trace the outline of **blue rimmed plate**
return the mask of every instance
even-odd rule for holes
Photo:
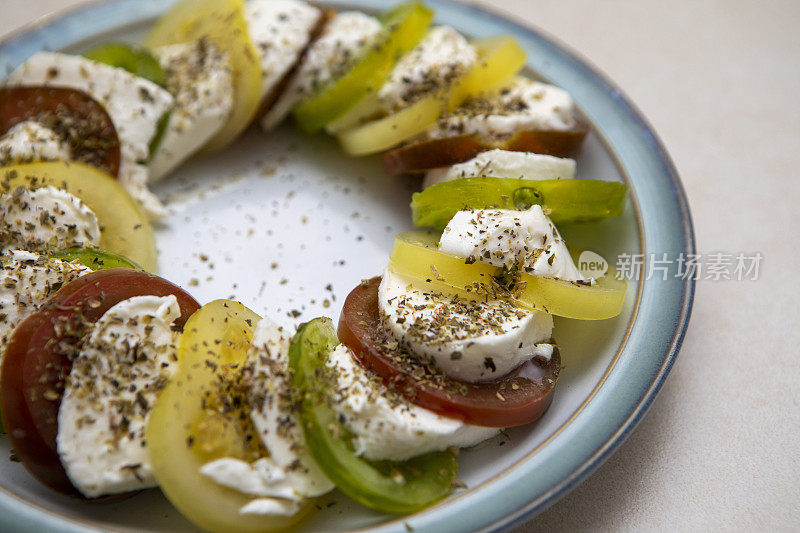
[[[170,214],[157,231],[162,276],[189,287],[200,301],[232,296],[287,325],[326,313],[336,319],[338,304],[358,281],[382,271],[395,233],[410,228],[408,201],[416,183],[383,175],[377,158],[353,159],[343,156],[330,138],[303,138],[288,125],[270,138],[251,130],[225,152],[191,161],[155,190],[169,204]],[[559,499],[594,470],[617,448],[645,413],[663,383],[677,355],[689,317],[694,285],[671,272],[631,281],[622,316],[603,322],[557,321],[555,334],[561,346],[565,365],[553,405],[538,423],[516,429],[460,455],[460,476],[468,487],[428,510],[409,517],[389,517],[372,513],[335,493],[322,503],[323,510],[304,526],[310,530],[430,531],[498,530],[531,517]],[[428,0],[438,19],[475,38],[510,33],[527,49],[529,73],[569,90],[592,129],[578,162],[578,176],[624,181],[631,186],[631,202],[622,217],[594,225],[561,228],[569,243],[599,252],[612,261],[624,254],[674,258],[695,252],[689,209],[678,176],[662,144],[641,115],[617,88],[579,57],[543,34],[485,10],[445,0]],[[121,501],[89,504],[52,494],[30,478],[18,463],[0,463],[0,525],[4,531],[43,529],[55,531],[192,529],[157,491],[146,491]],[[44,49],[74,52],[107,40],[138,40],[169,3],[158,0],[110,0],[85,4],[25,27],[0,42],[0,73],[8,73],[31,55]],[[329,1],[333,7],[381,11],[393,3],[382,0]],[[10,453],[7,440],[0,436],[0,453]]]

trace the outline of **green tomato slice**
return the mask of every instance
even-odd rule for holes
[[[381,17],[386,33],[384,40],[374,47],[350,70],[331,84],[295,108],[293,114],[300,128],[307,133],[317,132],[346,112],[368,94],[376,91],[382,86],[398,58],[413,48],[422,38],[433,17],[433,12],[422,3],[414,1],[399,5]]]
[[[153,55],[145,49],[122,43],[110,43],[98,46],[89,50],[82,55],[86,58],[115,67],[121,68],[135,75],[149,80],[163,87],[167,82],[167,77],[165,72]]]
[[[199,473],[204,464],[222,457],[231,457],[247,460],[252,459],[253,449],[248,443],[259,440],[246,415],[240,408],[229,409],[231,402],[217,401],[220,384],[236,376],[245,362],[259,316],[239,303],[226,300],[217,300],[205,305],[191,317],[185,326],[178,347],[179,369],[160,394],[150,414],[145,434],[154,473],[165,495],[183,515],[204,530],[218,532],[270,532],[284,529],[295,524],[314,506],[310,503],[292,517],[241,514],[240,509],[251,501],[252,497],[221,486]]]
[[[155,153],[157,152],[161,145],[172,115],[174,109],[170,109],[162,115],[158,121],[155,132],[148,146],[148,164],[153,158]]]
[[[473,67],[450,86],[425,97],[406,108],[382,118],[339,132],[337,137],[344,150],[351,155],[367,155],[389,149],[406,140],[425,131],[435,124],[443,112],[455,109],[471,96],[501,85],[515,75],[525,63],[526,55],[520,45],[509,35],[478,40],[472,44],[478,54],[478,59]]]
[[[497,281],[502,269],[483,262],[466,263],[465,259],[442,252],[438,248],[440,234],[426,231],[413,231],[397,235],[390,258],[389,268],[401,275],[411,279],[415,286],[427,290],[447,293],[474,299],[489,297],[502,298],[524,309],[545,311],[554,315],[583,320],[599,320],[617,316],[621,311],[626,290],[626,281],[616,279],[616,271],[610,265],[607,274],[591,285],[551,278],[539,277],[521,273],[517,289],[510,293],[500,290]]]
[[[115,268],[125,268],[139,270],[144,270],[142,267],[122,255],[93,248],[83,247],[76,247],[48,254],[50,258],[57,259],[69,262],[76,262],[94,270],[101,270]]]
[[[156,272],[157,258],[153,230],[148,220],[136,203],[116,180],[99,169],[82,163],[74,162],[52,161],[54,162],[37,162],[0,167],[0,193],[12,191],[18,187],[35,189],[49,185],[62,189],[81,199],[96,214],[101,230],[100,248],[128,258],[151,272]]]
[[[350,434],[328,402],[329,380],[334,378],[325,370],[328,353],[339,344],[331,319],[319,318],[302,325],[292,340],[289,354],[293,385],[302,395],[300,414],[308,446],[315,460],[341,491],[365,506],[384,513],[407,514],[421,510],[449,495],[457,470],[457,464],[453,455],[447,452],[433,452],[402,462],[370,461],[356,455],[350,443]]]
[[[488,177],[459,178],[452,181],[435,184],[412,196],[411,206],[413,223],[418,227],[429,227],[442,230],[458,211],[468,209],[498,208],[525,210],[536,203],[551,211],[549,216],[555,223],[568,222],[585,222],[620,216],[624,208],[628,187],[622,183],[585,179],[565,179],[543,180],[515,179]]]

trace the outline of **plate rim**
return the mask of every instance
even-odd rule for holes
[[[493,531],[509,528],[533,517],[562,498],[605,462],[627,438],[646,413],[663,385],[677,357],[690,319],[696,282],[690,277],[681,284],[680,300],[669,345],[656,372],[623,422],[609,438],[595,446],[594,451],[558,483],[524,505],[479,524],[473,522],[474,530]],[[695,253],[695,236],[687,196],[676,169],[665,147],[652,126],[632,101],[608,76],[579,53],[556,37],[494,6],[490,7],[456,0],[428,0],[430,4],[447,6],[451,9],[466,10],[481,18],[487,18],[541,43],[560,55],[611,95],[624,115],[647,134],[647,145],[661,165],[661,175],[667,177],[680,220],[679,227],[683,253]],[[34,505],[4,489],[0,494],[0,507],[6,511],[0,521],[12,527],[33,527],[43,521],[64,531],[85,530],[87,524]],[[131,0],[85,0],[72,6],[49,13],[11,31],[0,39],[0,50],[35,31],[44,32],[50,27],[70,17],[74,17],[85,11],[122,5]],[[415,515],[393,519],[365,529],[371,531],[399,531],[406,528],[408,522],[432,513],[445,514],[448,504],[447,500],[435,509],[429,509]],[[334,0],[328,3],[341,7],[374,7],[378,4],[395,3],[385,0]],[[571,423],[593,396],[617,363],[614,358],[599,384],[587,399],[562,427]],[[499,479],[514,469],[520,469],[528,459],[528,455],[479,486],[499,483]],[[613,159],[617,159],[617,150],[592,120],[594,130]],[[645,234],[635,190],[631,186],[631,197],[636,209],[643,254]],[[639,319],[638,301],[617,356],[623,351],[631,329]],[[637,299],[641,299],[643,288],[640,280]],[[619,161],[615,161],[621,173],[627,175]],[[455,527],[448,528],[453,531],[464,529]],[[442,515],[433,522],[441,523]]]
[[[601,445],[596,452],[558,486],[552,488],[549,494],[531,501],[526,505],[489,523],[477,531],[498,531],[512,528],[526,522],[556,503],[574,489],[599,468],[627,439],[647,413],[667,379],[680,351],[691,318],[696,286],[695,278],[689,277],[683,286],[679,314],[669,348],[658,371],[635,408],[613,436]],[[618,102],[624,106],[629,116],[650,134],[651,145],[661,162],[675,194],[680,213],[685,252],[693,255],[696,251],[696,239],[693,220],[686,191],[676,167],[663,142],[651,123],[630,97],[603,71],[580,52],[551,33],[495,6],[488,7],[469,0],[439,0],[445,3],[464,6],[481,15],[513,27],[523,33],[540,37],[553,48],[558,49],[569,57],[573,63],[605,87],[609,92],[617,95]],[[611,155],[616,158],[611,143],[591,124]],[[624,171],[617,162],[623,175]],[[639,318],[634,316],[632,322]]]

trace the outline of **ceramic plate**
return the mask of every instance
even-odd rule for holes
[[[325,136],[303,137],[289,125],[268,137],[253,128],[225,152],[192,160],[155,190],[168,204],[170,215],[157,229],[161,275],[184,286],[202,302],[231,296],[288,327],[322,314],[336,319],[344,296],[363,279],[382,272],[395,234],[410,228],[409,199],[419,182],[383,174],[378,158],[349,159]],[[622,316],[598,323],[557,320],[555,334],[562,348],[564,367],[552,407],[537,423],[515,429],[460,455],[460,477],[468,487],[422,513],[400,518],[372,513],[335,492],[321,502],[322,510],[304,526],[309,530],[368,530],[385,532],[498,530],[529,518],[561,498],[601,464],[617,448],[648,409],[675,360],[690,313],[694,284],[669,274],[631,282]],[[479,8],[443,0],[427,0],[443,22],[474,38],[511,33],[527,51],[530,74],[569,90],[592,129],[578,162],[578,175],[626,182],[631,188],[630,201],[622,217],[593,225],[561,228],[569,244],[595,250],[614,262],[621,253],[674,257],[694,251],[693,232],[687,203],[677,174],[656,134],[621,92],[583,60],[540,32]],[[90,504],[55,495],[35,482],[17,462],[0,462],[0,527],[4,531],[43,529],[51,531],[117,530],[192,530],[156,489],[121,500]],[[75,52],[108,40],[137,41],[169,3],[161,0],[111,0],[86,4],[37,22],[0,41],[0,75],[4,75],[40,49]],[[331,1],[332,7],[379,11],[392,5],[389,0]],[[0,436],[0,456],[9,457],[8,440]]]

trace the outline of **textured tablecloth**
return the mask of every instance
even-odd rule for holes
[[[504,0],[479,2],[541,28],[585,56],[620,85],[651,122],[674,159],[689,196],[700,253],[763,253],[759,281],[699,281],[691,323],[679,358],[652,409],[627,441],[598,471],[566,497],[517,531],[548,530],[800,530],[800,281],[793,270],[800,261],[800,1],[662,0]],[[52,10],[78,3],[73,0],[1,0],[0,36]]]

